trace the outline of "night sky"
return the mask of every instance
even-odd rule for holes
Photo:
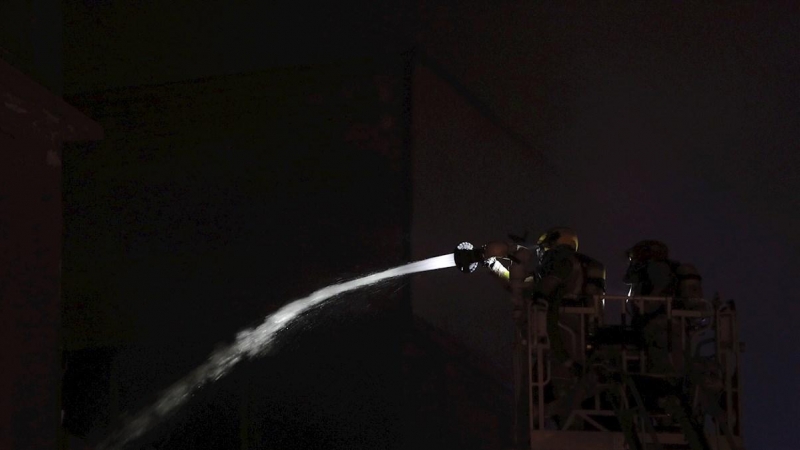
[[[798,48],[800,41],[800,10],[789,2],[754,5],[643,3],[597,7],[531,6],[524,2],[450,2],[440,7],[418,1],[417,7],[353,2],[310,13],[291,7],[269,9],[254,2],[199,2],[194,6],[168,6],[148,1],[135,8],[111,1],[87,1],[64,8],[64,93],[72,95],[100,89],[179,81],[285,65],[328,62],[368,53],[416,48],[421,59],[414,80],[412,127],[414,210],[411,245],[414,260],[449,252],[461,239],[480,243],[529,229],[533,235],[552,225],[570,225],[580,233],[581,250],[607,264],[610,294],[623,294],[624,250],[639,239],[656,238],[669,244],[673,258],[695,264],[703,276],[707,297],[719,290],[724,299],[736,299],[746,351],[744,358],[744,432],[749,450],[797,448],[795,421],[800,415],[800,353],[796,349],[800,311],[796,277],[800,270],[800,176],[800,104]],[[469,278],[452,271],[418,276],[414,284],[414,310],[508,371],[510,324],[502,289],[480,274]]]

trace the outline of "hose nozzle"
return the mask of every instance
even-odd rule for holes
[[[481,248],[475,248],[470,242],[463,242],[458,245],[454,251],[454,260],[457,267],[464,273],[471,273],[475,271],[480,263],[484,260],[483,249]]]

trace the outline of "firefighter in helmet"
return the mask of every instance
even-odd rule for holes
[[[710,409],[719,393],[713,376],[703,373],[706,368],[703,364],[692,360],[691,347],[685,348],[679,344],[688,338],[687,330],[671,324],[666,301],[672,301],[670,310],[703,308],[701,278],[695,266],[670,259],[668,246],[659,240],[641,240],[627,250],[629,262],[623,281],[630,286],[630,295],[634,297],[663,297],[664,301],[643,302],[637,305],[635,301],[628,305],[632,315],[632,327],[641,338],[647,355],[647,371],[660,376],[649,380],[649,401],[665,409],[669,417],[679,425],[694,448],[710,448],[702,431],[702,421],[690,415],[694,403],[706,401]]]
[[[686,309],[694,307],[694,301],[702,297],[701,277],[693,265],[675,261],[669,258],[669,249],[662,241],[652,240],[641,240],[627,250],[629,262],[623,281],[630,286],[630,296],[672,297],[672,309]],[[640,333],[649,354],[650,369],[657,372],[680,372],[683,367],[683,359],[682,349],[677,344],[669,351],[666,303],[660,302],[646,302],[641,306],[634,304],[629,305],[632,313],[632,327]],[[673,340],[680,339],[680,335],[672,336]],[[673,334],[683,332],[683,330],[674,330]]]
[[[458,267],[463,271],[470,272],[476,268],[476,262],[481,262],[500,278],[507,280],[511,292],[516,329],[515,356],[515,386],[517,394],[517,435],[522,435],[520,431],[527,429],[521,419],[527,416],[527,389],[522,392],[527,380],[527,308],[530,301],[543,301],[547,303],[547,328],[555,374],[577,375],[583,370],[576,360],[579,355],[572,355],[565,347],[559,324],[559,309],[564,301],[586,303],[594,295],[602,294],[605,290],[605,267],[599,262],[578,252],[578,238],[576,233],[568,227],[555,227],[543,232],[532,246],[523,245],[524,239],[491,242],[480,248],[457,250],[454,256]],[[501,264],[501,260],[508,261],[508,266]],[[576,328],[582,324],[573,324]],[[561,393],[555,392],[557,398]]]
[[[565,227],[557,227],[546,231],[537,239],[536,248],[539,258],[539,266],[537,273],[540,277],[534,289],[534,300],[545,300],[548,304],[547,315],[547,326],[552,355],[555,361],[563,366],[577,370],[575,355],[571,355],[564,346],[562,334],[559,328],[559,309],[566,302],[576,306],[583,306],[592,301],[594,295],[602,295],[605,291],[605,269],[602,263],[584,254],[578,252],[578,238],[572,229]]]

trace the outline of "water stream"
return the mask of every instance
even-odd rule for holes
[[[300,314],[325,301],[347,292],[375,284],[388,279],[405,275],[455,266],[453,254],[446,254],[441,256],[426,259],[323,288],[314,292],[308,296],[291,302],[267,317],[259,326],[237,333],[235,341],[230,345],[213,352],[206,361],[164,391],[157,401],[139,412],[123,426],[104,440],[98,448],[103,450],[120,449],[141,436],[175,412],[200,388],[221,378],[245,357],[252,358],[266,354],[269,350],[277,332],[284,328]]]

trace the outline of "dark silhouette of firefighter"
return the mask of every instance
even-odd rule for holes
[[[645,388],[657,405],[651,405],[649,409],[662,409],[670,415],[673,421],[679,424],[693,448],[704,449],[710,448],[702,430],[702,426],[692,412],[690,394],[687,385],[705,387],[709,377],[698,376],[690,349],[682,347],[680,338],[687,330],[677,328],[666,310],[690,310],[698,307],[697,300],[702,298],[702,279],[694,266],[669,259],[669,249],[663,242],[656,240],[642,240],[627,250],[629,264],[623,279],[630,287],[629,297],[660,297],[665,301],[647,302],[632,302],[628,306],[632,316],[631,326],[640,337],[647,356],[647,373],[666,376],[666,378],[650,378],[648,383],[641,382],[640,388]],[[697,399],[705,401],[705,395]]]
[[[629,295],[636,297],[644,296],[657,297],[672,297],[671,309],[691,309],[693,300],[702,298],[701,277],[694,266],[669,259],[669,249],[663,242],[655,240],[642,240],[627,250],[629,264],[623,279],[630,287]],[[629,305],[632,315],[632,326],[641,336],[648,351],[650,371],[662,373],[672,373],[682,371],[684,363],[683,349],[669,341],[670,336],[665,302],[648,302],[640,306],[634,303]]]

